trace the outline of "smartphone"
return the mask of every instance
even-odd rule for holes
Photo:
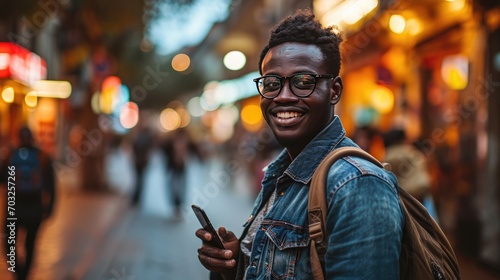
[[[202,208],[194,204],[191,206],[196,216],[200,222],[203,228],[211,233],[212,237],[211,241],[207,242],[211,245],[222,249],[226,249],[225,248],[218,234],[214,228],[205,212]]]

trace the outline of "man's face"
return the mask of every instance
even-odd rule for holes
[[[279,95],[272,99],[261,98],[260,104],[264,117],[272,130],[279,143],[286,148],[293,158],[333,119],[333,105],[339,100],[342,88],[340,79],[318,78],[316,82],[316,87],[310,96],[301,98],[294,95],[290,87],[290,80],[286,79]],[[299,73],[320,74],[328,74],[324,62],[324,55],[318,46],[298,43],[284,43],[270,49],[264,58],[262,64],[262,75],[276,75],[284,77]]]

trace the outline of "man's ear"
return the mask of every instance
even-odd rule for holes
[[[339,77],[341,76],[338,76],[334,78],[331,84],[331,95],[330,102],[332,105],[336,105],[340,100],[342,94],[343,88],[343,83],[341,78]]]

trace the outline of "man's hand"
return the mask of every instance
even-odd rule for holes
[[[232,231],[228,231],[223,227],[219,227],[218,233],[226,249],[221,249],[210,245],[206,242],[212,240],[212,235],[203,229],[198,229],[195,235],[203,241],[202,247],[198,249],[198,258],[204,267],[213,272],[220,273],[224,279],[234,279],[236,275],[236,266],[240,248],[239,241]]]

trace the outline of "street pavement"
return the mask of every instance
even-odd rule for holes
[[[254,202],[249,190],[252,186],[248,174],[236,171],[225,164],[222,160],[215,158],[204,162],[192,161],[188,169],[186,204],[183,208],[181,218],[176,218],[171,205],[167,186],[168,178],[164,171],[164,160],[160,153],[154,153],[145,176],[145,187],[140,205],[136,208],[130,207],[129,198],[134,178],[129,156],[124,151],[110,153],[105,169],[113,192],[99,193],[86,193],[64,185],[59,187],[59,194],[54,215],[42,226],[37,243],[37,250],[31,279],[38,280],[153,280],[157,279],[176,280],[189,280],[208,279],[208,271],[198,262],[196,249],[201,245],[194,233],[200,226],[190,208],[191,203],[197,204],[205,209],[215,227],[223,225],[239,235]],[[484,270],[473,261],[459,255],[463,280],[474,279],[500,279],[500,277]],[[14,279],[8,270],[4,253],[0,257],[0,279],[4,280]]]
[[[156,169],[150,173],[146,184],[146,188],[140,209],[127,209],[126,213],[117,226],[112,228],[106,243],[103,248],[82,278],[87,280],[102,279],[208,279],[208,271],[202,267],[197,258],[197,249],[201,243],[194,234],[200,225],[190,207],[193,202],[204,208],[215,227],[223,225],[232,230],[239,236],[242,230],[242,226],[250,212],[253,200],[242,192],[221,184],[229,181],[227,174],[219,172],[223,166],[213,160],[209,165],[193,162],[188,171],[188,193],[181,217],[177,218],[169,203],[169,196],[164,194],[164,184],[153,183],[162,180],[161,174],[164,169]],[[156,161],[154,166],[161,166],[160,161]],[[214,174],[218,174],[220,180],[215,179]]]

